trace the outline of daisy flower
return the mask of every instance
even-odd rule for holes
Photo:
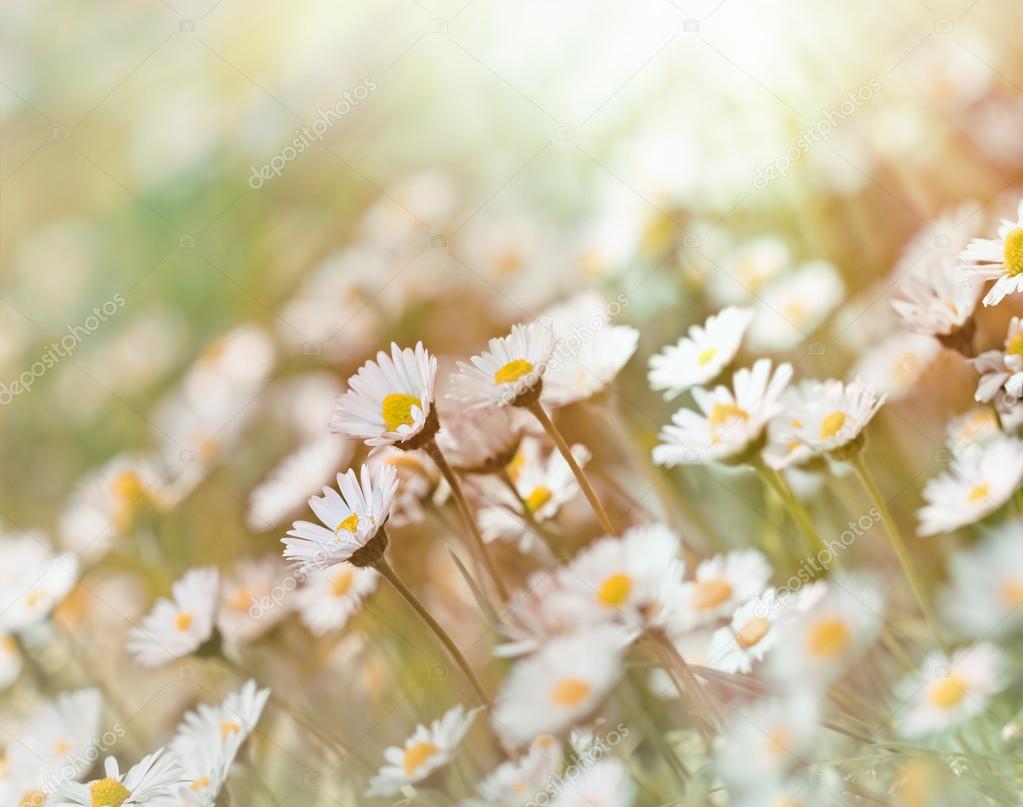
[[[452,389],[450,395],[474,408],[510,405],[524,405],[535,401],[542,388],[542,381],[555,346],[555,334],[549,323],[536,321],[525,325],[513,325],[510,335],[490,340],[488,350],[471,358],[471,364],[458,362],[458,371],[451,378]]]
[[[87,689],[62,694],[42,707],[18,730],[18,742],[10,745],[8,757],[12,770],[35,770],[36,786],[45,791],[52,792],[57,781],[76,780],[88,771],[96,757],[94,748],[98,745],[102,712],[102,698],[98,690]]]
[[[13,632],[21,631],[40,622],[61,602],[74,586],[78,572],[78,563],[73,555],[53,553],[42,536],[30,532],[12,536],[0,536],[0,631]]]
[[[673,399],[693,386],[701,386],[711,382],[729,365],[739,350],[743,336],[753,317],[752,309],[731,306],[709,317],[703,325],[694,325],[689,328],[688,333],[675,344],[664,348],[661,352],[650,357],[648,379],[652,390],[664,391],[665,400]]]
[[[231,573],[223,577],[220,587],[219,602],[216,617],[216,625],[225,642],[235,644],[253,641],[268,632],[288,614],[287,592],[284,588],[285,570],[279,556],[269,555],[258,558],[241,558]],[[266,602],[274,602],[276,607],[270,608],[262,607]]]
[[[736,247],[723,261],[724,265],[721,269],[709,272],[707,287],[708,294],[719,305],[751,302],[769,284],[781,275],[789,267],[791,259],[790,250],[782,239],[766,235]]]
[[[983,299],[984,306],[994,306],[1003,300],[1006,296],[1023,290],[1023,200],[1018,205],[1016,221],[1002,219],[995,239],[974,238],[961,255],[961,276],[965,282],[996,280]]]
[[[891,336],[869,350],[860,358],[851,373],[865,386],[889,400],[900,400],[915,389],[921,378],[941,352],[940,343],[932,337],[913,333],[904,333]]]
[[[715,757],[715,768],[726,784],[734,788],[755,787],[765,781],[785,779],[794,769],[804,767],[814,756],[814,749],[819,740],[820,698],[814,693],[803,693],[787,697],[760,701],[743,707],[741,712],[726,722],[718,739]]]
[[[379,575],[373,568],[359,568],[346,563],[329,569],[314,570],[305,585],[295,595],[295,604],[301,616],[302,621],[314,634],[323,635],[332,631],[341,630],[352,616],[359,611],[364,600],[375,591],[378,584]]]
[[[78,804],[87,807],[151,807],[174,804],[183,776],[179,763],[173,754],[165,753],[163,748],[145,757],[122,775],[115,757],[107,757],[104,764],[105,777],[85,784],[71,782],[63,784],[56,796],[55,807],[73,807]]]
[[[732,384],[734,391],[720,385],[712,391],[696,388],[691,392],[701,413],[682,408],[672,417],[672,424],[663,428],[660,434],[661,443],[652,450],[655,463],[670,467],[680,463],[690,463],[739,461],[747,450],[756,446],[763,436],[768,421],[781,411],[780,397],[792,376],[792,366],[786,363],[778,366],[772,374],[772,361],[765,358],[757,361],[751,369],[744,368],[735,373]]]
[[[248,680],[239,691],[230,693],[220,705],[212,706],[203,704],[184,716],[169,747],[182,766],[182,777],[187,784],[181,788],[187,807],[212,807],[227,778],[238,752],[257,724],[270,694],[269,689],[257,689],[256,681]]]
[[[300,563],[303,568],[327,567],[351,560],[372,541],[386,521],[397,489],[397,470],[389,464],[372,469],[363,464],[358,478],[353,468],[336,477],[340,493],[332,488],[323,488],[323,496],[309,498],[309,504],[321,524],[298,520],[282,541],[285,545],[284,558]]]
[[[971,446],[978,445],[983,445],[1002,435],[998,415],[988,407],[973,409],[953,419],[948,425],[946,442],[950,450],[957,453]]]
[[[1003,387],[1008,395],[1016,399],[1023,398],[1023,317],[1013,317],[1010,323],[1003,350],[987,351],[969,361],[980,375],[980,379],[975,396],[976,401],[990,402]]]
[[[434,391],[438,361],[419,342],[414,349],[401,349],[393,342],[390,356],[380,350],[375,361],[369,360],[348,381],[348,390],[337,399],[330,427],[334,431],[365,440],[369,446],[398,445],[404,448],[418,448],[434,437],[438,427],[438,420],[434,408]]]
[[[771,575],[771,568],[765,556],[757,550],[738,550],[703,561],[697,566],[693,580],[681,584],[679,605],[673,612],[671,623],[672,630],[677,631],[703,625],[731,615],[739,605],[744,604],[764,591]]]
[[[437,436],[437,442],[449,464],[462,473],[483,474],[497,472],[510,462],[517,452],[525,426],[521,411],[501,407],[486,409],[459,409],[450,413],[445,410],[443,424]]]
[[[758,295],[760,301],[755,310],[755,316],[747,334],[750,347],[759,351],[779,352],[793,349],[825,322],[833,310],[842,300],[844,287],[839,274],[833,265],[825,261],[816,261],[801,265],[798,269],[776,281]]]
[[[557,573],[564,590],[577,604],[581,621],[615,619],[624,623],[627,628],[640,627],[659,616],[662,595],[668,584],[680,585],[684,566],[679,559],[681,540],[669,527],[660,524],[630,528],[620,537],[604,537],[578,553],[569,564],[560,568]]]
[[[1023,626],[1023,524],[1014,521],[1003,525],[974,546],[956,552],[950,559],[949,581],[940,598],[940,609],[945,621],[962,636],[978,638],[1011,634]]]
[[[183,395],[192,407],[200,413],[213,417],[223,416],[229,410],[232,414],[262,386],[273,368],[275,348],[270,335],[262,328],[253,324],[243,324],[224,334],[209,345],[188,370],[182,385]]]
[[[397,471],[397,490],[390,509],[389,522],[397,527],[420,523],[424,517],[424,504],[431,502],[437,505],[443,504],[451,490],[442,479],[440,472],[432,458],[424,450],[405,450],[392,446],[384,446],[374,451],[367,459],[366,464],[372,469],[388,466]]]
[[[11,634],[5,633],[0,633],[0,692],[16,680],[22,669],[22,660],[15,640]]]
[[[393,746],[386,749],[384,756],[387,763],[371,781],[366,792],[367,796],[391,796],[401,791],[404,787],[421,781],[435,771],[453,761],[458,747],[471,727],[482,706],[468,712],[459,704],[429,726],[419,725],[402,747]]]
[[[988,700],[1008,684],[1004,660],[996,647],[988,643],[982,643],[955,651],[950,660],[938,654],[924,660],[921,670],[903,680],[896,688],[896,697],[907,703],[899,728],[903,736],[920,737],[947,731],[980,714],[986,709]]]
[[[326,435],[307,442],[279,463],[250,494],[246,523],[251,530],[264,531],[276,526],[300,509],[307,501],[309,491],[321,486],[335,474],[337,468],[346,466],[354,453],[355,443],[336,435]]]
[[[780,600],[772,587],[742,605],[735,612],[728,626],[718,629],[713,635],[708,653],[709,657],[708,666],[729,673],[749,673],[753,668],[754,661],[759,663],[776,644],[778,634],[776,623],[783,612],[784,601]]]
[[[505,641],[495,647],[494,654],[499,657],[514,657],[535,652],[549,640],[575,632],[581,628],[577,604],[572,596],[565,591],[558,576],[544,571],[532,573],[527,579],[525,588],[514,593],[510,601],[514,605],[505,610],[498,627]]]
[[[976,522],[1003,506],[1023,482],[1023,441],[1002,437],[984,446],[973,447],[954,456],[949,470],[928,482],[923,491],[923,496],[926,503],[917,513],[919,519],[918,534],[924,536],[951,531]]]
[[[600,625],[575,634],[553,639],[532,656],[518,663],[507,677],[497,698],[493,716],[493,725],[509,747],[520,746],[541,734],[558,734],[590,715],[605,697],[621,674],[623,653],[629,637],[619,628],[609,625]]]
[[[839,676],[863,651],[874,640],[882,621],[883,597],[880,589],[873,579],[862,576],[847,575],[816,586],[810,598],[801,598],[779,623],[779,635],[769,663],[769,671],[780,684],[826,685]]]
[[[137,662],[147,667],[156,667],[191,654],[212,637],[219,587],[219,576],[217,570],[212,568],[191,569],[172,586],[172,599],[160,599],[138,627],[131,630],[125,645]]]
[[[561,768],[562,754],[560,743],[552,735],[541,735],[534,740],[528,752],[517,759],[503,763],[489,776],[476,786],[481,798],[465,800],[462,807],[522,807],[524,798],[532,794],[538,794],[546,789]]]
[[[623,762],[615,758],[606,758],[589,767],[578,777],[564,782],[556,798],[550,802],[551,807],[629,807],[633,802],[637,790]]]
[[[856,440],[886,399],[858,380],[846,384],[838,380],[830,379],[825,381],[809,380],[801,383],[788,403],[782,423],[783,433],[793,440],[800,442],[816,453],[829,453],[842,448]]]
[[[581,294],[563,304],[548,309],[539,317],[553,328],[556,346],[545,373],[541,401],[550,407],[559,407],[591,398],[605,390],[636,351],[639,337],[639,331],[627,325],[614,325],[609,323],[614,311],[622,308],[621,302],[607,303],[598,293],[590,291]]]

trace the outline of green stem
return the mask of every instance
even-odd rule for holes
[[[807,541],[807,547],[812,554],[818,556],[822,565],[827,569],[837,562],[835,555],[828,549],[812,521],[810,515],[779,472],[758,460],[754,466],[765,482],[780,498],[784,507]],[[831,562],[827,563],[822,559],[825,553],[831,556]]]
[[[401,580],[382,555],[373,566],[398,592],[427,624],[446,649],[465,675],[483,704],[489,708],[490,700],[482,686],[476,677],[471,667],[451,638],[413,593]]]
[[[941,651],[947,656],[948,650],[940,631],[938,621],[907,547],[883,496],[863,458],[862,453],[856,453],[850,458],[850,462],[869,497],[880,514],[894,551],[898,558],[915,597]]]
[[[535,416],[555,445],[565,461],[569,466],[602,527],[608,535],[615,536],[619,534],[585,474],[573,455],[569,445],[544,409],[541,403],[537,400],[526,407]]]
[[[532,532],[540,538],[555,560],[559,558],[553,537],[536,519],[517,489],[507,470],[503,468],[497,474],[498,479],[502,482],[520,504],[521,510],[515,513],[526,523]]]

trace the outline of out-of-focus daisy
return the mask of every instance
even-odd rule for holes
[[[600,625],[575,634],[553,639],[532,656],[518,663],[506,679],[498,696],[493,715],[494,727],[509,746],[520,746],[541,734],[560,733],[591,714],[610,690],[621,673],[622,654],[628,637],[620,628],[609,625]]]
[[[23,630],[43,620],[74,586],[78,571],[78,563],[72,554],[55,554],[40,534],[24,533],[19,535],[0,536],[0,632],[14,632]]]
[[[364,440],[369,446],[398,445],[404,448],[418,448],[435,435],[438,425],[434,404],[434,389],[438,362],[419,342],[414,349],[402,349],[392,342],[390,356],[380,350],[375,360],[368,360],[348,382],[349,390],[338,398],[330,429]]]
[[[0,633],[0,690],[4,689],[16,680],[22,668],[22,659],[15,640],[10,633]]]
[[[997,305],[1006,296],[1023,290],[1023,200],[1018,205],[1016,221],[1002,219],[995,239],[974,238],[961,255],[962,263],[960,271],[964,282],[996,280],[983,299],[984,306]]]
[[[392,446],[383,446],[374,451],[367,459],[367,465],[372,469],[389,465],[396,471],[398,481],[397,490],[391,506],[389,522],[398,527],[421,522],[424,516],[423,505],[427,503],[442,504],[449,492],[433,459],[423,450],[405,450]]]
[[[672,424],[664,427],[660,435],[661,443],[653,449],[653,459],[659,464],[669,466],[716,461],[735,461],[762,439],[767,422],[781,411],[779,399],[792,376],[792,366],[786,363],[779,365],[772,374],[771,359],[759,359],[751,369],[744,368],[735,373],[732,384],[734,391],[720,385],[712,391],[694,387],[692,393],[701,413],[683,408],[674,414]]]
[[[442,231],[445,223],[455,211],[457,200],[456,190],[449,177],[437,171],[422,171],[403,177],[389,187],[387,191],[367,211],[360,225],[366,237],[372,241],[390,245],[425,235],[427,227],[431,231]]]
[[[62,545],[86,561],[98,559],[110,549],[116,539],[130,531],[143,507],[150,505],[167,506],[165,485],[153,462],[139,457],[118,456],[88,474],[76,485],[67,508],[61,516],[59,531]]]
[[[815,693],[801,693],[787,697],[761,701],[745,707],[726,723],[719,737],[715,757],[715,768],[726,783],[735,788],[756,787],[767,781],[785,779],[791,772],[808,764],[814,756],[814,747],[819,736],[820,701]]]
[[[923,536],[952,531],[978,521],[996,510],[1006,503],[1023,481],[1023,442],[1013,438],[999,438],[984,446],[972,447],[955,455],[948,471],[928,482],[923,491],[923,496],[926,503],[917,513],[919,519],[918,534]]]
[[[379,576],[373,568],[358,568],[349,564],[345,564],[326,569],[313,570],[304,586],[295,595],[295,603],[304,624],[319,636],[343,628],[347,622],[361,607],[362,603],[377,587]]]
[[[459,704],[429,726],[419,725],[402,747],[394,746],[387,748],[383,755],[387,763],[371,781],[367,790],[367,796],[389,796],[399,792],[404,787],[421,781],[453,760],[459,746],[482,707],[467,711]]]
[[[967,340],[961,345],[967,353],[972,333],[972,318],[981,294],[982,283],[970,281],[962,276],[959,269],[959,253],[966,247],[968,235],[957,223],[969,218],[968,211],[962,207],[943,215],[931,224],[924,227],[908,244],[895,270],[901,279],[890,302],[893,309],[909,328],[919,334],[935,336],[948,346],[957,347],[960,333]]]
[[[991,401],[1002,388],[1011,396],[1017,399],[1023,398],[1023,317],[1013,317],[1010,323],[1003,350],[987,351],[970,362],[981,376],[975,396],[976,401],[986,402]]]
[[[864,576],[834,577],[828,584],[822,584],[815,589],[812,603],[801,598],[779,623],[779,633],[776,650],[770,656],[769,669],[780,684],[799,682],[799,686],[826,685],[842,673],[874,639],[882,622],[883,596],[875,581]]]
[[[521,551],[530,552],[537,540],[527,522],[519,513],[523,507],[535,522],[542,524],[555,518],[562,507],[578,495],[580,491],[578,483],[569,466],[557,451],[544,452],[541,441],[530,437],[522,440],[518,451],[505,468],[517,492],[514,498],[508,490],[497,483],[487,484],[488,500],[496,502],[481,509],[478,514],[481,533],[486,541],[501,540],[518,541]],[[576,443],[571,449],[576,462],[583,466],[589,461],[590,455],[586,447]]]
[[[298,510],[306,503],[309,491],[321,486],[335,474],[337,468],[346,466],[354,453],[354,443],[338,435],[325,435],[303,445],[274,468],[263,481],[251,491],[246,521],[250,529],[264,531],[276,526]]]
[[[519,405],[533,401],[542,387],[542,381],[555,346],[555,334],[549,323],[537,321],[524,325],[513,325],[509,336],[490,339],[487,351],[471,357],[471,364],[458,362],[458,371],[451,378],[451,396],[477,409],[490,406]]]
[[[939,342],[928,336],[910,333],[894,335],[868,350],[859,360],[851,372],[862,384],[887,399],[894,400],[901,399],[915,389],[920,379],[941,352]]]
[[[283,584],[285,572],[279,556],[270,555],[258,558],[241,558],[231,573],[223,577],[220,587],[219,602],[216,618],[216,625],[226,643],[233,644],[252,641],[268,632],[289,613],[288,593]],[[264,607],[264,603],[273,603],[273,607]]]
[[[740,606],[735,612],[728,626],[719,629],[714,633],[708,653],[708,666],[730,673],[747,673],[752,670],[754,662],[760,661],[776,644],[778,632],[774,625],[783,613],[783,604],[777,596],[775,590],[771,588]]]
[[[753,240],[734,249],[723,261],[720,267],[711,266],[707,283],[707,290],[714,303],[721,305],[732,303],[750,303],[770,283],[779,277],[788,268],[791,258],[790,252],[784,241],[777,237],[765,236]]]
[[[753,321],[748,331],[747,337],[750,347],[756,350],[776,352],[789,350],[795,347],[825,322],[833,310],[841,301],[845,290],[840,277],[834,266],[823,260],[801,265],[797,270],[779,279],[760,294]]]
[[[180,762],[185,784],[180,790],[188,807],[212,807],[227,778],[239,750],[256,726],[269,697],[269,689],[258,690],[255,681],[248,680],[239,691],[230,693],[221,704],[214,706],[203,704],[184,716],[170,745],[171,750]]]
[[[683,584],[680,591],[680,603],[672,612],[672,629],[679,630],[706,624],[731,615],[738,606],[745,603],[764,591],[771,574],[771,568],[763,554],[756,550],[738,550],[703,561],[696,568],[693,580]]]
[[[445,416],[440,431],[437,436],[437,442],[449,464],[463,473],[494,473],[505,467],[516,454],[525,428],[522,411],[507,408],[473,409],[461,409],[449,413],[442,408]]]
[[[206,348],[186,374],[182,387],[183,394],[193,408],[208,416],[234,415],[234,409],[249,401],[256,390],[260,388],[272,369],[274,361],[274,346],[269,334],[262,328],[253,324],[243,324],[224,334]]]
[[[998,649],[989,643],[982,643],[955,651],[950,660],[940,655],[931,656],[924,661],[920,671],[903,680],[896,688],[896,697],[907,703],[899,727],[902,734],[911,737],[918,737],[947,731],[984,711],[991,696],[1002,690],[1007,684],[1004,662]]]
[[[115,757],[107,757],[104,764],[104,777],[85,784],[69,782],[63,784],[57,794],[55,807],[82,805],[86,807],[152,807],[174,804],[177,800],[179,787],[182,783],[183,773],[176,756],[161,749],[144,758],[122,775]]]
[[[525,588],[515,593],[513,598],[514,606],[509,608],[503,613],[499,629],[506,641],[496,647],[494,653],[500,657],[512,657],[534,652],[551,639],[575,632],[580,626],[576,604],[573,598],[565,592],[557,575],[543,571],[534,573],[527,578]]]
[[[569,564],[558,569],[558,576],[567,594],[578,603],[580,619],[584,621],[595,619],[617,619],[628,629],[638,628],[660,616],[661,598],[668,585],[680,586],[683,566],[679,559],[681,539],[664,524],[630,528],[620,537],[604,537],[578,553]]]
[[[284,557],[301,564],[304,568],[327,567],[347,561],[369,544],[386,521],[397,489],[397,471],[390,465],[379,466],[372,470],[364,464],[358,478],[353,468],[336,477],[340,492],[331,488],[323,487],[323,496],[309,498],[309,504],[321,524],[298,520],[282,541],[285,545]]]
[[[962,635],[973,638],[1009,635],[1023,626],[1023,523],[1013,521],[1004,525],[974,546],[960,550],[951,557],[949,571],[950,579],[940,598],[940,609],[945,621],[952,626]]]
[[[753,317],[752,309],[731,306],[709,317],[703,325],[694,325],[689,328],[688,333],[675,344],[650,357],[648,379],[653,390],[664,390],[664,397],[669,400],[676,397],[691,387],[704,385],[714,380],[732,361],[739,349],[743,336]]]
[[[138,627],[129,633],[125,647],[142,666],[153,667],[162,665],[195,652],[212,636],[219,586],[219,575],[214,568],[192,569],[172,586],[172,599],[160,599]]]
[[[546,789],[560,768],[562,759],[560,743],[552,735],[542,735],[534,740],[528,752],[517,759],[503,763],[476,787],[481,797],[463,802],[463,807],[522,807],[523,800]]]
[[[638,344],[639,332],[630,326],[610,324],[613,312],[622,308],[621,302],[608,303],[598,293],[590,291],[580,294],[567,302],[548,309],[539,318],[550,324],[554,331],[556,346],[547,368],[541,400],[550,407],[562,406],[593,397],[607,388],[634,353]]]
[[[621,760],[614,758],[606,758],[589,767],[577,778],[564,782],[557,796],[550,804],[554,807],[629,807],[633,802],[636,790],[625,765]]]
[[[982,445],[1000,436],[1002,432],[997,413],[988,407],[973,409],[955,418],[949,423],[947,433],[947,444],[953,452],[958,452],[974,445]]]
[[[94,746],[98,745],[102,708],[102,699],[98,690],[88,689],[63,694],[41,707],[18,731],[18,742],[11,744],[8,750],[9,761],[12,769],[24,771],[35,769],[36,786],[44,790],[53,790],[54,780],[76,780],[87,772],[95,758]]]
[[[790,437],[818,453],[827,453],[840,449],[856,440],[884,402],[885,398],[857,379],[847,384],[835,379],[825,381],[809,380],[801,383],[788,403],[782,423],[782,431]]]

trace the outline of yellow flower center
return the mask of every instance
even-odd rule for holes
[[[833,617],[827,617],[817,620],[810,630],[807,639],[807,648],[812,655],[818,658],[828,660],[834,659],[846,652],[851,642],[851,636],[847,625],[843,620]]]
[[[1023,329],[1007,340],[1006,347],[1006,352],[1014,355],[1023,357]]]
[[[188,630],[194,620],[194,615],[191,613],[182,611],[177,614],[175,618],[175,626],[178,631],[183,632]]]
[[[786,727],[776,727],[768,733],[766,739],[767,750],[770,755],[776,757],[780,757],[788,753],[792,746],[794,741],[791,731]]]
[[[967,496],[968,502],[975,503],[981,500],[988,498],[990,490],[987,483],[982,483],[973,487],[969,492]]]
[[[935,683],[928,692],[928,701],[933,707],[946,710],[955,707],[966,695],[968,687],[968,682],[960,676],[954,674]]]
[[[616,573],[606,578],[599,587],[597,597],[600,602],[611,607],[619,607],[627,601],[631,592],[633,583],[631,576],[624,573]]]
[[[579,678],[569,677],[560,680],[551,688],[550,697],[553,704],[563,707],[575,707],[581,704],[592,692],[591,686],[585,681]]]
[[[521,451],[517,451],[510,461],[506,464],[505,468],[510,478],[513,480],[517,479],[524,465],[526,460],[524,455]]]
[[[118,780],[109,777],[94,782],[90,785],[91,807],[120,807],[130,795],[130,791]]]
[[[241,729],[240,724],[234,721],[225,721],[220,722],[220,733],[223,740],[227,740],[231,735],[240,733]]]
[[[528,496],[525,500],[526,509],[531,513],[535,513],[537,511],[550,501],[553,495],[551,490],[547,487],[542,485],[535,488]]]
[[[190,786],[190,790],[193,792],[198,792],[209,787],[210,781],[208,777],[204,776],[199,776]]]
[[[787,319],[794,325],[799,326],[808,319],[809,313],[805,306],[799,301],[792,301],[785,306],[784,311]]]
[[[1009,608],[1014,608],[1023,605],[1023,580],[1006,580],[1001,584],[999,592],[1002,602]]]
[[[736,636],[737,641],[740,646],[744,648],[749,648],[754,646],[762,640],[769,630],[771,626],[771,622],[765,618],[756,617],[745,624]]]
[[[41,604],[44,599],[46,593],[45,590],[36,588],[28,593],[25,598],[25,605],[30,609],[34,609]]]
[[[0,649],[4,650],[5,652],[13,654],[17,651],[17,644],[12,635],[6,634],[0,637]]]
[[[701,352],[698,357],[698,363],[700,366],[704,366],[711,362],[716,355],[718,351],[716,347],[710,347]]]
[[[129,504],[137,499],[144,493],[145,489],[139,474],[134,470],[127,469],[117,474],[112,481],[113,492],[122,504]]]
[[[391,393],[384,397],[382,403],[382,414],[386,430],[390,432],[396,432],[400,426],[411,426],[415,422],[411,411],[414,407],[422,410],[423,406],[421,401],[413,396],[399,393]]]
[[[846,420],[846,416],[844,412],[837,410],[822,418],[819,431],[819,439],[823,440],[831,438],[837,435],[840,430],[844,427]]]
[[[417,742],[408,747],[405,751],[403,757],[403,766],[406,776],[411,776],[430,759],[439,753],[440,749],[432,743],[428,742]]]
[[[723,604],[731,597],[733,589],[730,583],[722,578],[696,582],[692,602],[693,607],[699,610],[706,610],[714,608]]]
[[[499,368],[494,374],[494,382],[498,384],[514,382],[532,372],[534,368],[533,364],[526,360],[522,359],[515,359]]]
[[[1008,234],[1005,239],[1003,252],[1005,268],[1008,275],[1013,276],[1023,274],[1023,228],[1017,228]]]
[[[497,270],[499,277],[509,277],[523,265],[522,257],[519,252],[513,249],[509,249],[500,255],[497,262]]]
[[[235,590],[228,601],[229,608],[237,612],[246,612],[248,609],[253,599],[251,589],[246,585],[240,585]]]
[[[71,745],[65,738],[60,738],[54,742],[52,753],[54,758],[59,758],[63,756],[71,750]]]
[[[353,570],[349,568],[344,568],[331,579],[330,592],[333,597],[341,597],[345,595],[351,587],[354,576]]]
[[[725,404],[715,403],[712,408],[708,418],[709,429],[714,438],[721,431],[723,427],[735,420],[747,421],[750,415],[742,408],[734,404]]]
[[[343,530],[352,533],[354,533],[358,527],[359,521],[359,517],[356,513],[352,513],[340,522],[338,524],[335,528],[335,534]]]

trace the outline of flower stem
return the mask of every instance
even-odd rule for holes
[[[515,515],[520,516],[534,534],[540,538],[556,561],[559,557],[553,537],[536,519],[517,489],[507,470],[503,468],[496,475],[515,498],[521,507],[521,511],[516,511]]]
[[[426,447],[429,454],[439,468],[444,478],[451,490],[461,517],[468,531],[477,552],[502,602],[506,602],[509,596],[508,591],[503,582],[476,523],[457,475],[448,463],[435,440],[431,441]]]
[[[849,460],[865,490],[880,514],[894,551],[898,558],[915,597],[941,651],[947,656],[948,650],[940,631],[937,619],[923,584],[919,576],[910,554],[885,500],[863,458],[862,453],[856,453]]]
[[[444,646],[455,662],[460,668],[485,706],[490,707],[490,700],[482,686],[476,677],[471,667],[451,638],[406,585],[401,580],[383,556],[372,565],[398,592],[427,624]]]
[[[526,405],[530,412],[535,416],[554,443],[563,458],[569,466],[602,527],[608,535],[617,536],[618,533],[585,474],[573,455],[569,445],[544,409],[538,400]]]
[[[754,466],[765,482],[778,496],[789,515],[803,534],[807,542],[810,552],[818,557],[821,563],[826,569],[837,563],[837,559],[827,547],[813,523],[810,515],[779,472],[763,463],[758,461]],[[831,556],[830,562],[825,562],[822,556],[826,553]]]

